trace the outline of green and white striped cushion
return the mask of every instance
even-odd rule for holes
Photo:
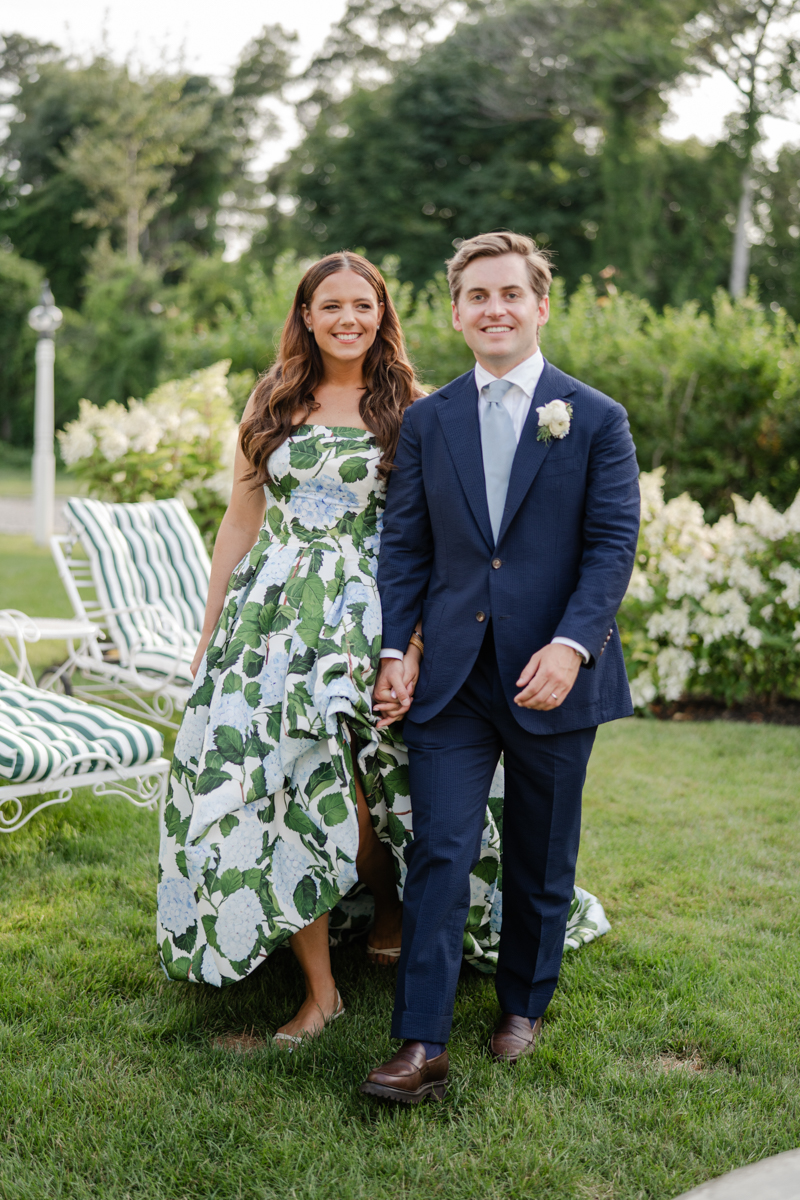
[[[108,505],[110,516],[125,537],[142,583],[146,600],[150,603],[163,603],[183,631],[199,634],[202,629],[210,575],[210,562],[198,529],[181,500],[170,499],[155,502]]]
[[[44,780],[71,756],[102,752],[123,766],[139,765],[160,757],[163,739],[154,729],[96,705],[90,705],[71,697],[44,692],[20,683],[0,670],[0,780],[20,782]],[[67,774],[108,769],[105,759],[73,765]]]
[[[98,599],[104,609],[148,604],[171,615],[182,635],[181,666],[176,679],[191,685],[192,679],[189,670],[202,626],[211,565],[198,531],[182,501],[176,499],[132,504],[115,504],[73,497],[67,504],[69,522],[78,533],[91,563]],[[135,612],[108,618],[114,643],[131,651],[127,657],[123,654],[123,666],[132,663],[139,669],[161,674],[171,671],[174,655],[172,641],[158,631],[158,624],[147,613]]]

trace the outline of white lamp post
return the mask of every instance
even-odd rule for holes
[[[39,304],[29,312],[28,323],[39,335],[36,350],[35,418],[32,472],[34,507],[34,539],[38,544],[47,545],[53,532],[55,479],[54,430],[54,365],[55,355],[54,336],[63,319],[61,310],[56,307],[49,282],[44,279]]]

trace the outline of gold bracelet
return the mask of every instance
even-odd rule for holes
[[[409,646],[413,645],[419,650],[421,655],[424,656],[424,643],[422,637],[415,630],[412,634],[409,641]]]

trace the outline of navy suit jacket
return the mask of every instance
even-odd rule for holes
[[[639,521],[638,467],[626,413],[620,405],[546,362],[516,451],[497,546],[492,535],[484,480],[476,382],[472,370],[407,408],[388,490],[377,579],[383,611],[383,646],[404,650],[421,614],[425,650],[410,718],[421,723],[436,716],[464,683],[476,659],[490,618],[504,691],[519,725],[536,734],[567,732],[633,714],[615,615],[628,585],[636,551]],[[530,657],[557,635],[569,637],[589,650],[591,659],[561,707],[545,713],[513,705],[517,678]],[[568,436],[539,442],[536,408],[560,397],[574,407]]]

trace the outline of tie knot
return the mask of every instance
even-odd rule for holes
[[[483,390],[489,403],[499,403],[507,392],[514,385],[509,380],[498,379],[485,386]]]

